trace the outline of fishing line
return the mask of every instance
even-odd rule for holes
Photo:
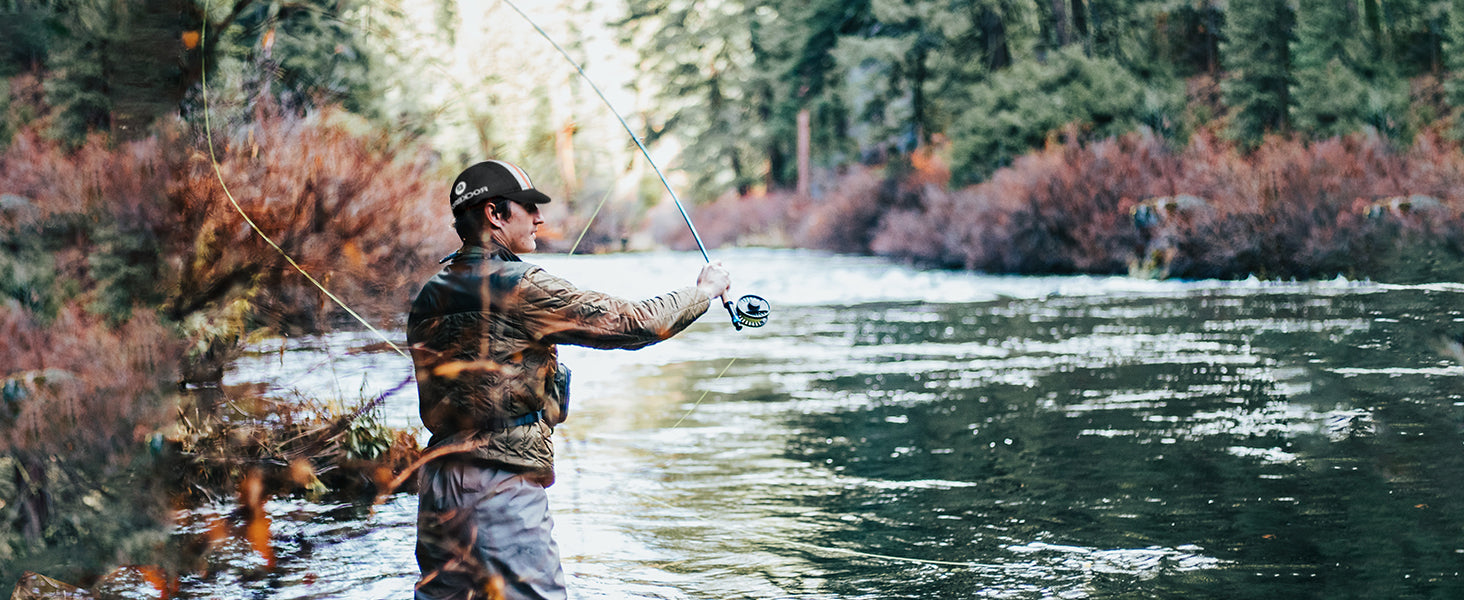
[[[410,360],[411,356],[365,319],[308,272],[265,232],[257,224],[241,206],[229,188],[222,174],[212,137],[211,108],[207,77],[207,52],[201,55],[201,90],[203,99],[205,132],[211,166],[224,194],[234,209],[251,229],[314,286],[385,343],[399,355]],[[403,484],[408,477],[428,461],[448,453],[469,451],[481,443],[474,442],[433,449],[422,456],[391,481],[385,493],[389,494]],[[611,194],[607,191],[598,204],[570,250],[569,255],[573,254]],[[651,163],[662,183],[675,196],[663,174],[651,159],[640,141],[622,118],[621,122]],[[410,374],[403,382],[396,385],[367,405],[372,407],[379,406],[386,397],[403,388],[405,382],[411,379]],[[200,27],[200,46],[207,46],[207,18]],[[555,43],[557,49],[584,75],[583,69]],[[677,422],[677,426],[705,399],[704,395]],[[591,85],[599,96],[608,103],[603,94],[591,81]],[[366,413],[362,410],[352,415],[348,423]],[[204,8],[206,15],[212,5],[206,1]],[[700,247],[700,239],[693,228],[692,232]],[[548,39],[547,34],[535,24],[535,28]],[[682,213],[690,226],[689,219],[682,208]],[[527,19],[525,15],[510,3],[512,7]],[[730,361],[722,374],[732,365]],[[703,257],[708,258],[703,247]],[[675,200],[679,209],[681,203]]]
[[[584,227],[566,256],[572,256],[590,228],[598,214],[605,204],[613,190],[613,187],[602,196],[602,197],[586,223]]]
[[[212,138],[211,113],[207,80],[207,51],[202,51],[201,56],[201,90],[203,99],[205,131],[211,165],[222,190],[235,210],[249,227],[313,285],[402,357],[410,361],[411,356],[361,316],[304,269],[280,246],[261,229],[236,200],[223,177]],[[379,395],[371,402],[365,403],[348,417],[340,421],[338,426],[347,427],[370,411],[384,404],[385,399],[406,387],[414,378],[410,372],[403,380]],[[206,48],[208,19],[204,17],[200,30],[200,47]],[[204,2],[204,15],[208,14],[212,3]],[[394,491],[400,483],[396,483],[389,489]]]
[[[650,165],[668,193],[689,229],[705,262],[711,263],[708,253],[690,217],[673,188],[638,136],[594,81],[576,60],[540,26],[511,0],[502,1],[516,12],[574,68],[616,118]],[[741,330],[743,326],[760,327],[767,323],[769,305],[766,300],[754,295],[745,295],[734,304],[724,298],[724,304],[736,329]],[[669,429],[675,429],[698,407],[711,391],[707,390]],[[712,381],[720,379],[736,361],[735,356]],[[593,214],[578,238],[582,239],[594,221]],[[596,216],[608,197],[608,192],[594,212]]]
[[[674,429],[680,425],[702,402],[710,394],[711,390],[707,389],[687,411],[672,425],[667,429]],[[711,381],[714,382],[718,380],[729,370],[732,365],[736,362],[737,358],[733,357],[727,364]]]
[[[410,355],[327,288],[306,270],[264,231],[257,224],[240,205],[223,176],[212,136],[211,109],[207,77],[207,52],[201,55],[201,90],[203,99],[205,132],[211,166],[223,192],[233,208],[252,230],[313,285],[399,355],[410,360]],[[667,190],[690,230],[705,261],[711,262],[700,237],[674,190],[639,138],[598,87],[571,56],[540,27],[511,1],[504,1],[519,14],[567,60],[571,63],[621,123]],[[434,449],[424,454],[391,481],[384,493],[389,495],[427,462],[447,453],[469,451],[481,442],[466,442]],[[601,199],[568,254],[572,256],[610,196],[608,191]],[[730,301],[725,303],[738,330],[744,324],[756,327],[766,322],[766,310],[761,315],[751,314],[747,323],[739,322],[738,315]],[[697,409],[709,394],[709,389],[670,427],[676,428]],[[386,397],[402,389],[409,377],[379,396],[367,406],[375,407],[380,405]],[[200,27],[200,46],[207,46],[207,18]],[[736,361],[735,356],[713,380],[720,379]],[[352,415],[348,422],[356,419],[367,411],[361,410]],[[739,299],[739,305],[746,303],[751,298],[762,299],[750,296]],[[206,1],[204,8],[206,15],[212,5]]]
[[[511,0],[502,1],[514,10],[564,57],[575,69],[617,119],[650,165],[667,191],[687,225],[705,261],[711,262],[704,245],[688,214],[673,188],[640,139],[622,116],[576,60],[541,27]],[[766,300],[754,295],[746,295],[738,299],[735,307],[733,302],[724,298],[724,303],[735,327],[739,330],[744,326],[760,327],[766,324],[770,309]],[[787,543],[822,550],[885,560],[936,565],[976,568],[1008,569],[1014,567],[1009,565],[988,565],[976,563],[919,559],[876,554],[838,548],[831,548],[786,540],[778,540]],[[676,428],[698,407],[712,390],[707,390],[669,429]],[[712,381],[720,379],[736,361],[735,356]]]
[[[704,245],[688,214],[672,186],[635,132],[581,65],[555,40],[527,14],[511,0],[502,1],[515,11],[574,68],[616,118],[649,164],[668,193],[689,229],[706,263],[711,261]],[[736,329],[741,330],[743,326],[760,327],[767,323],[769,305],[765,300],[755,295],[744,295],[734,304],[724,298],[724,304]],[[710,393],[708,388],[681,416],[669,429],[676,429],[697,409]],[[571,255],[590,227],[609,196],[607,192],[586,224],[571,250]],[[722,378],[736,361],[734,356],[711,381],[714,382]],[[665,467],[669,462],[660,466]]]
[[[250,228],[314,286],[401,356],[410,360],[411,356],[350,307],[309,273],[255,223],[234,197],[223,176],[213,143],[207,77],[207,52],[202,53],[201,89],[203,98],[205,131],[211,165],[222,190],[235,210]],[[690,218],[671,185],[638,136],[578,63],[536,23],[511,0],[502,0],[523,18],[573,66],[617,118],[653,169],[685,221],[705,261],[711,262],[704,245]],[[1031,565],[1004,565],[914,558],[880,554],[800,542],[752,531],[754,536],[770,539],[780,543],[818,551],[839,553],[886,561],[982,569],[1030,569]],[[730,300],[723,299],[735,326],[759,327],[766,323],[769,308],[762,298],[749,295],[739,299],[736,308]],[[446,454],[471,450],[482,442],[465,442],[437,448],[425,453],[391,481],[384,493],[389,494],[428,461]],[[355,411],[345,422],[350,422],[384,403],[386,397],[404,388],[410,376]],[[568,253],[572,256],[609,196],[607,191]],[[707,389],[670,428],[679,427],[712,391]],[[207,18],[200,27],[200,46],[207,43]],[[721,379],[736,361],[735,356],[712,380]],[[653,497],[648,499],[673,509],[678,508]],[[212,3],[206,2],[204,8],[206,15]]]
[[[292,267],[329,298],[404,358],[410,360],[410,356],[391,340],[352,309],[305,270],[282,248],[267,235],[249,216],[235,198],[225,182],[216,154],[212,137],[207,79],[207,50],[201,52],[201,89],[203,98],[205,131],[211,164],[222,189],[231,204],[241,217],[266,243],[277,251]],[[208,19],[204,17],[200,30],[200,48],[206,48]],[[205,2],[204,13],[206,16],[211,7],[211,2]]]
[[[705,262],[712,263],[707,250],[689,215],[674,189],[639,137],[620,113],[578,62],[540,26],[511,0],[502,1],[514,10],[568,61],[617,119],[650,165],[668,193],[687,226]],[[771,306],[765,299],[754,295],[745,295],[735,303],[724,296],[723,303],[735,329],[740,331],[744,327],[760,327],[766,324]]]
[[[648,151],[638,136],[597,85],[588,75],[579,63],[543,29],[511,0],[502,1],[516,12],[547,41],[577,70],[581,77],[607,106],[642,153],[667,191],[689,227],[705,261],[711,262],[699,235],[674,190],[659,167],[650,156]]]

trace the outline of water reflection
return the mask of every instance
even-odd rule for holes
[[[779,307],[768,327],[736,333],[711,316],[680,338],[639,352],[564,351],[576,374],[576,415],[559,432],[559,482],[550,493],[572,586],[579,598],[1096,598],[1459,597],[1464,559],[1464,505],[1456,497],[1464,469],[1459,364],[1438,351],[1438,340],[1459,326],[1458,290],[1350,283],[1156,282],[1098,278],[996,278],[957,273],[922,273],[874,261],[796,252],[746,251],[719,256],[745,277],[736,292],[759,293]],[[222,552],[210,576],[186,584],[183,597],[403,597],[411,587],[414,497],[400,495],[378,509],[271,502],[279,567],[261,576],[244,550]],[[370,340],[344,333],[324,340],[299,340],[239,362],[232,381],[273,381],[277,393],[343,394],[390,388],[409,370],[394,354],[352,353]],[[660,254],[565,259],[545,256],[539,262],[585,286],[638,297],[681,284],[700,256]],[[388,400],[387,422],[417,427],[411,390]],[[643,278],[613,277],[633,266]]]

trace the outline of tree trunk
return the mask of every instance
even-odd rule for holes
[[[786,163],[786,157],[778,136],[767,136],[767,147],[768,167],[765,176],[765,186],[769,191],[787,184]],[[763,101],[759,103],[757,114],[762,123],[770,122],[773,114],[771,97],[772,93],[764,87]]]
[[[1384,49],[1385,43],[1383,37],[1381,12],[1378,0],[1364,0],[1364,24],[1370,36],[1371,45],[1374,52],[1372,57],[1375,61],[1384,57]]]
[[[979,16],[978,26],[985,49],[985,57],[988,70],[994,71],[1006,68],[1011,65],[1011,56],[1002,15],[991,7],[987,6],[982,8]]]
[[[579,189],[575,160],[574,138],[577,128],[572,118],[566,118],[563,126],[556,131],[555,140],[556,159],[564,185],[564,198],[568,199],[572,191]]]
[[[811,120],[810,111],[806,108],[799,111],[797,115],[797,167],[798,171],[797,188],[797,195],[808,198],[811,192],[811,159],[810,155],[811,139]]]
[[[1205,39],[1207,59],[1207,73],[1213,77],[1218,76],[1220,68],[1218,59],[1219,51],[1219,29],[1220,25],[1218,21],[1219,9],[1208,0],[1205,5],[1206,13],[1206,23]]]
[[[786,175],[784,171],[786,168],[786,157],[782,147],[778,143],[775,138],[768,143],[768,170],[766,176],[766,188],[770,190],[786,185]]]
[[[16,461],[13,479],[18,492],[18,515],[16,525],[28,542],[37,542],[41,540],[50,517],[51,499],[46,489],[46,477],[44,461],[25,455],[18,455]]]
[[[1063,0],[1051,0],[1052,12],[1051,18],[1052,22],[1054,39],[1056,47],[1062,47],[1068,45],[1071,41],[1070,34],[1068,28],[1068,18],[1066,6]]]
[[[1082,41],[1086,54],[1092,55],[1093,46],[1090,34],[1088,28],[1087,16],[1083,0],[1071,0],[1071,12],[1074,30],[1073,35],[1078,39]]]
[[[929,76],[927,71],[926,60],[928,53],[928,48],[923,42],[917,42],[911,66],[912,118],[910,138],[901,152],[905,154],[912,152],[924,143],[925,124],[927,112],[924,85]]]

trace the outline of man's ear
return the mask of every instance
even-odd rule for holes
[[[506,219],[497,214],[494,208],[494,204],[491,200],[481,204],[478,210],[482,210],[484,215],[484,221],[490,225],[493,229],[503,229],[506,224]]]

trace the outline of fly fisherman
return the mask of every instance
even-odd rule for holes
[[[731,280],[721,264],[707,264],[695,284],[638,303],[578,288],[517,256],[535,250],[537,229],[543,222],[538,206],[551,199],[534,188],[528,176],[514,164],[491,160],[470,166],[457,177],[450,192],[450,203],[462,247],[443,261],[449,264],[426,284],[412,303],[407,327],[420,398],[421,419],[432,434],[427,451],[449,452],[424,466],[420,478],[417,557],[422,573],[415,595],[420,599],[456,598],[560,599],[568,597],[545,490],[554,481],[552,431],[568,414],[568,372],[557,360],[556,344],[635,349],[665,340],[686,328],[707,310],[711,299],[726,294]]]

